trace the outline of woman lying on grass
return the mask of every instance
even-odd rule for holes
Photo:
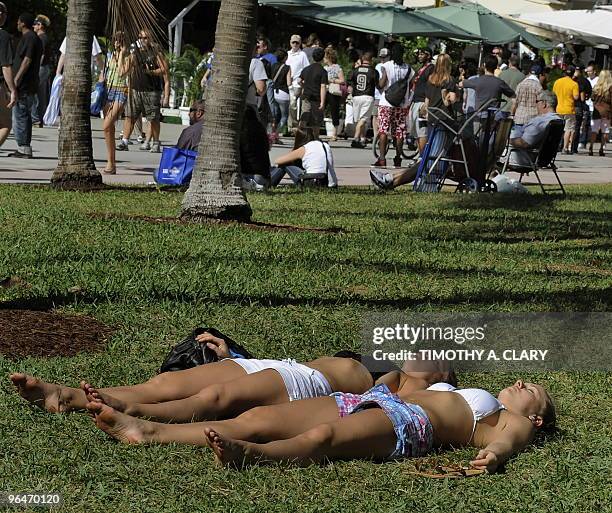
[[[271,360],[227,359],[185,370],[160,374],[142,384],[96,390],[84,381],[79,389],[50,383],[19,373],[9,376],[21,395],[31,403],[54,413],[84,410],[89,400],[102,402],[131,416],[146,417],[162,422],[188,423],[197,420],[230,418],[256,406],[280,404],[301,399],[324,396],[336,391],[363,393],[373,385],[373,375],[359,362],[350,358],[323,357],[302,365],[292,360]],[[228,358],[229,350],[225,341],[208,333],[197,336],[198,341],[213,349],[220,358]],[[414,374],[408,379],[414,389],[424,388],[430,383],[445,379],[446,373]]]
[[[340,392],[329,396],[252,409],[234,419],[229,420],[177,426],[169,426],[127,416],[100,402],[91,401],[86,407],[94,416],[97,426],[120,441],[128,443],[155,442],[184,442],[210,446],[221,464],[237,466],[250,463],[283,461],[306,465],[328,460],[363,458],[381,460],[423,456],[435,447],[473,446],[481,449],[471,463],[474,467],[492,472],[514,454],[531,444],[537,430],[554,426],[555,410],[550,395],[539,385],[519,381],[501,391],[497,398],[481,389],[456,389],[447,383],[437,383],[426,390],[414,391],[403,373],[397,373],[361,395]]]

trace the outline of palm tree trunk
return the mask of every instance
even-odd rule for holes
[[[252,211],[241,187],[239,148],[240,129],[243,119],[249,67],[254,45],[257,2],[253,0],[222,0],[216,31],[214,72],[211,90],[207,97],[202,139],[198,149],[198,156],[190,186],[183,200],[181,218],[194,221],[202,221],[208,219],[229,219],[250,220]]]
[[[65,189],[81,189],[102,184],[102,176],[96,169],[93,157],[92,139],[90,118],[91,68],[91,51],[95,16],[99,6],[97,0],[69,0],[68,6],[66,63],[64,73],[64,91],[61,108],[61,124],[59,133],[58,154],[59,161],[51,180],[53,187]]]

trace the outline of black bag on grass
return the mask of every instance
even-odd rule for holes
[[[193,329],[193,332],[174,347],[169,353],[162,364],[159,373],[182,370],[209,363],[217,362],[220,359],[214,351],[196,340],[197,336],[206,332],[225,341],[231,351],[239,354],[245,358],[252,359],[253,357],[245,348],[214,328],[204,327]]]

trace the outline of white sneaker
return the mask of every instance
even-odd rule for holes
[[[159,142],[152,142],[150,146],[150,153],[161,153],[161,146]]]
[[[140,147],[140,150],[147,151],[151,150],[151,144],[148,142],[143,142]]]
[[[580,143],[577,148],[579,150],[585,150],[586,148],[584,144]]]
[[[378,189],[385,190],[391,190],[393,187],[393,179],[390,173],[374,169],[371,169],[369,173],[372,182]]]
[[[137,138],[138,143],[144,143],[146,139],[143,135],[139,135]]]

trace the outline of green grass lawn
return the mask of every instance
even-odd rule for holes
[[[0,186],[0,279],[13,276],[24,281],[20,286],[0,289],[0,308],[35,308],[88,314],[116,329],[104,352],[63,358],[13,360],[0,356],[0,375],[19,370],[74,386],[83,378],[99,386],[134,384],[153,376],[167,350],[195,325],[206,323],[226,332],[261,357],[309,359],[345,348],[359,348],[361,316],[373,311],[608,311],[612,276],[610,233],[611,186],[569,187],[566,200],[550,200],[541,195],[513,196],[378,194],[362,189],[345,189],[336,193],[286,190],[249,196],[257,222],[341,228],[341,233],[253,229],[237,225],[202,225],[160,224],[98,215],[103,214],[176,216],[182,196],[176,193],[121,191],[65,193],[39,188]],[[508,462],[504,473],[463,480],[435,480],[414,476],[415,461],[393,463],[345,462],[303,469],[282,466],[251,468],[241,473],[215,468],[208,450],[175,445],[138,447],[120,445],[95,428],[86,414],[52,415],[31,408],[14,393],[5,377],[0,388],[0,491],[57,490],[65,495],[64,511],[94,512],[207,511],[396,511],[400,512],[519,511],[579,512],[610,511],[611,431],[610,373],[559,372],[525,376],[549,388],[557,402],[560,430],[556,435]],[[497,390],[519,376],[485,374],[460,376],[460,384]],[[442,452],[420,462],[466,463],[474,453],[473,449]]]

